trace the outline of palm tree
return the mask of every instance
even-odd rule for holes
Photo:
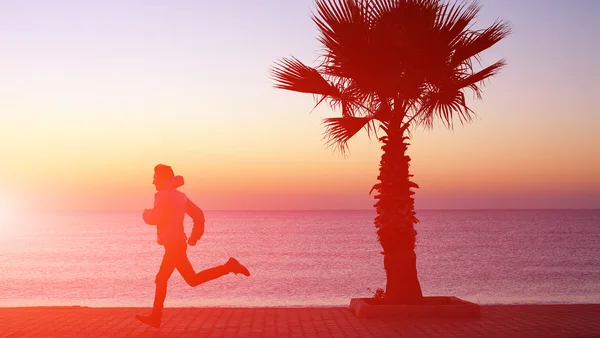
[[[408,304],[421,302],[423,295],[417,275],[415,247],[416,232],[413,227],[417,222],[412,189],[419,187],[411,179],[407,149],[411,126],[433,127],[438,121],[452,130],[456,118],[462,124],[473,121],[474,113],[466,103],[465,92],[468,88],[480,99],[483,82],[497,73],[506,63],[501,60],[485,68],[476,66],[481,65],[480,54],[508,35],[511,29],[505,22],[497,21],[487,29],[475,30],[471,27],[481,7],[475,2],[450,3],[434,0],[316,0],[316,13],[312,17],[320,32],[319,40],[323,47],[321,62],[317,67],[309,67],[295,58],[283,58],[275,63],[271,74],[277,88],[317,95],[317,105],[324,101],[341,111],[341,117],[324,118],[326,143],[345,154],[348,140],[363,129],[382,143],[382,151],[378,180],[371,190],[375,190],[377,216],[374,221],[383,251],[386,276],[386,298],[389,302]]]

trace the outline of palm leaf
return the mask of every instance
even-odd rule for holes
[[[447,39],[446,43],[448,43],[452,47],[457,38],[461,36],[466,29],[468,29],[479,12],[481,7],[476,1],[467,6],[466,3],[456,2],[453,4],[443,4],[440,9],[436,22],[437,29],[445,35]]]
[[[480,70],[474,70],[473,62],[479,62],[480,53],[510,34],[510,27],[504,21],[498,21],[486,29],[472,30],[472,25],[481,8],[477,1],[405,0],[316,0],[316,9],[312,18],[319,32],[319,40],[323,48],[321,57],[322,63],[315,68],[307,66],[294,58],[286,58],[277,63],[272,72],[276,88],[316,94],[318,103],[327,100],[333,109],[341,109],[341,117],[324,120],[327,142],[345,153],[348,140],[364,127],[368,133],[375,131],[374,124],[378,123],[387,128],[397,128],[390,121],[396,119],[402,132],[409,130],[411,124],[431,127],[439,119],[446,127],[453,128],[456,118],[462,124],[472,121],[475,115],[465,102],[465,89],[473,90],[477,98],[481,98],[481,86],[504,67],[506,61],[502,60]]]
[[[296,58],[284,58],[275,64],[271,71],[271,76],[275,83],[275,88],[289,90],[298,92],[309,93],[325,96],[336,97],[340,97],[340,94],[336,87],[329,82],[314,68],[305,65]]]
[[[485,80],[495,75],[506,65],[506,61],[503,59],[483,69],[478,72],[465,77],[458,82],[458,87],[462,89],[468,87],[472,89],[478,99],[482,99],[480,84],[483,84]]]
[[[365,4],[352,0],[346,0],[324,1],[317,1],[317,12],[312,18],[321,33],[319,39],[324,48],[324,62],[318,69],[325,75],[359,80],[370,74],[369,70],[372,64],[369,45],[368,28],[369,24],[366,16],[369,9]]]
[[[454,129],[454,118],[458,117],[461,125],[472,121],[475,116],[474,111],[470,109],[466,103],[464,92],[460,89],[454,89],[446,87],[442,89],[438,88],[432,89],[424,94],[421,100],[420,108],[417,117],[418,124],[423,125],[427,128],[433,128],[435,120],[439,119],[446,128]]]
[[[372,131],[373,127],[372,123],[373,119],[369,117],[353,117],[349,116],[347,117],[337,117],[324,119],[323,122],[326,128],[324,135],[324,139],[327,139],[327,147],[333,147],[338,150],[343,154],[345,154],[348,148],[346,143],[364,127],[369,133]]]
[[[483,51],[489,48],[510,34],[511,30],[507,23],[501,21],[497,21],[490,27],[482,31],[470,31],[466,32],[458,39],[453,47],[455,50],[451,62],[451,66],[456,66],[471,58],[478,58],[478,55]]]

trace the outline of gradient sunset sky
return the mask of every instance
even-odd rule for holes
[[[309,115],[314,103],[312,96],[273,89],[268,73],[275,60],[292,55],[313,66],[319,50],[316,27],[309,17],[314,4],[311,0],[198,1],[23,1],[0,3],[0,147],[0,207],[60,210],[141,210],[153,201],[152,170],[157,163],[169,164],[187,180],[182,190],[204,209],[370,209],[375,200],[367,194],[377,178],[380,146],[362,134],[350,142],[351,154],[346,159],[325,148],[321,118],[339,115],[324,105]],[[484,99],[471,105],[479,117],[474,123],[451,131],[415,129],[410,150],[414,180],[421,186],[416,195],[416,208],[600,208],[600,65],[599,21],[600,1],[484,0],[477,27],[491,24],[498,16],[510,22],[514,33],[482,55],[485,65],[506,57],[509,65],[484,88]]]

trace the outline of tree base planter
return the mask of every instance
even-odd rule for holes
[[[433,317],[440,318],[448,317],[477,318],[481,316],[479,305],[451,296],[432,296],[428,297],[423,297],[423,301],[418,304],[386,304],[371,298],[352,298],[350,304],[350,310],[359,318],[376,318],[393,317],[400,318],[404,317],[419,318]]]

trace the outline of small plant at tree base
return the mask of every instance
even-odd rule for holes
[[[372,298],[376,300],[382,300],[384,299],[386,294],[385,293],[384,289],[378,287],[374,293],[369,287],[368,290],[369,291],[374,294]]]

